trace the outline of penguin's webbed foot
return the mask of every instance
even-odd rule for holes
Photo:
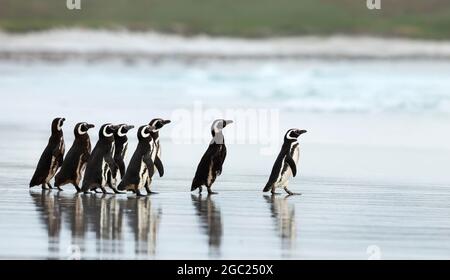
[[[151,189],[150,188],[146,186],[146,189],[147,195],[156,194],[158,194],[158,192],[155,192],[151,191]]]
[[[136,197],[145,197],[148,195],[142,194],[139,190],[136,190],[135,194],[136,192]]]
[[[126,192],[119,191],[117,188],[112,188],[115,194],[126,194]]]
[[[286,194],[287,192],[289,196],[296,195],[301,195],[301,193],[296,193],[292,192],[285,187],[284,189],[286,192]]]
[[[83,192],[82,191],[78,185],[74,185],[74,186],[76,189],[77,193]]]
[[[209,189],[208,190],[208,195],[211,195],[218,194],[218,192],[215,192]]]
[[[63,190],[60,186],[56,186],[56,187],[58,190],[59,191],[63,191]]]
[[[47,183],[47,186],[50,188],[48,189],[53,189],[52,185],[49,183]]]

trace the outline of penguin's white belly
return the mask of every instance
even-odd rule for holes
[[[85,168],[85,164],[82,163],[82,157],[84,156],[80,155],[77,166],[76,171],[76,176],[75,180],[77,183],[81,180],[82,172],[83,172]]]
[[[126,142],[123,147],[122,154],[121,152],[121,157],[124,159],[125,158],[128,146],[128,142]]]
[[[148,170],[144,161],[141,161],[141,163],[139,173],[140,178],[139,179],[138,189],[140,189],[144,187],[146,182],[147,182],[149,177]]]
[[[102,180],[101,185],[102,187],[106,186],[108,178],[108,174],[110,171],[109,165],[107,163],[103,158],[102,161]]]
[[[45,183],[47,183],[52,179],[55,174],[57,170],[58,164],[56,161],[56,159],[53,155],[51,161],[49,172],[46,178]]]
[[[213,179],[213,164],[211,161],[211,165],[210,163],[208,172],[207,181],[207,185],[210,186],[211,186]]]
[[[292,171],[290,167],[286,162],[284,158],[283,165],[283,166],[281,170],[280,175],[276,183],[276,187],[280,187],[279,188],[287,186],[288,182],[289,184],[289,179],[293,176]],[[291,157],[292,157],[296,165],[297,166],[299,158],[299,148],[298,143],[291,153]],[[285,169],[287,170],[283,172],[284,168]]]
[[[46,178],[45,183],[48,183],[54,176],[55,175],[58,168],[58,163],[56,159],[56,157],[52,156],[49,172]],[[65,145],[63,139],[64,138],[61,138],[59,146],[59,150],[60,150],[63,155],[65,151]]]
[[[151,158],[153,162],[153,166],[155,161],[157,154],[158,156],[158,148],[156,144],[151,145],[153,146],[151,152]],[[149,173],[148,176],[148,180],[150,184],[150,182],[151,178]],[[156,168],[154,165],[154,172],[156,172]]]

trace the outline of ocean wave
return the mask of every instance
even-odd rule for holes
[[[388,61],[284,61],[274,60],[252,61],[220,61],[212,60],[194,64],[171,61],[156,63],[138,63],[131,66],[120,62],[106,62],[93,64],[84,62],[70,62],[59,64],[41,62],[35,63],[0,62],[0,89],[3,101],[0,107],[7,115],[11,107],[17,110],[17,104],[22,104],[24,112],[30,110],[27,104],[57,104],[67,109],[93,111],[101,104],[101,108],[123,108],[130,111],[145,112],[148,108],[170,110],[181,108],[191,108],[194,102],[200,102],[210,108],[272,108],[296,112],[337,113],[371,113],[450,114],[450,81],[447,76],[450,71],[450,61],[399,61],[395,63]]]
[[[317,37],[313,36],[280,38],[252,39],[246,39],[200,36],[187,37],[149,32],[137,32],[75,29],[56,29],[54,30],[18,34],[0,33],[0,58],[39,58],[58,59],[71,58],[82,59],[137,58],[242,58],[290,58],[294,57],[303,58],[307,57],[320,58],[406,58],[410,59],[425,58],[450,58],[450,41],[435,41],[365,37],[353,37],[340,35],[327,37]]]

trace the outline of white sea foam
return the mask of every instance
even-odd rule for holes
[[[170,61],[159,63],[138,63],[131,66],[118,62],[87,63],[81,62],[73,62],[61,64],[4,62],[0,64],[0,87],[4,114],[11,110],[13,115],[18,109],[6,104],[13,103],[24,107],[33,102],[40,103],[71,103],[76,110],[95,110],[99,104],[116,108],[128,109],[135,112],[151,107],[155,109],[192,107],[194,101],[201,101],[206,107],[221,108],[272,108],[295,112],[340,113],[398,113],[421,114],[448,114],[450,110],[450,81],[447,76],[450,71],[450,61],[399,61],[395,63],[384,61],[339,61],[335,62],[313,61],[299,61],[260,60],[256,61],[205,61],[201,63],[186,63]],[[17,101],[19,97],[28,102]],[[73,107],[67,106],[66,111]]]
[[[37,55],[42,53],[51,54],[106,55],[157,56],[229,57],[228,58],[238,57],[336,57],[357,58],[361,57],[378,58],[399,58],[403,57],[414,58],[424,57],[439,58],[445,57],[450,59],[450,41],[434,41],[364,37],[335,36],[327,37],[317,37],[313,36],[301,37],[255,39],[246,39],[200,36],[186,37],[149,32],[140,32],[70,29],[54,29],[56,30],[18,34],[0,33],[0,54],[19,55],[24,53]]]

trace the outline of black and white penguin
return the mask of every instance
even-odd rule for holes
[[[212,192],[211,187],[214,182],[218,176],[222,174],[222,168],[227,152],[225,144],[224,137],[222,131],[225,127],[234,122],[230,120],[226,120],[220,119],[214,121],[211,128],[211,131],[213,138],[210,143],[208,148],[202,158],[197,168],[197,170],[191,186],[191,192],[199,188],[199,193],[203,192],[202,191],[202,186],[206,186],[209,194],[217,194],[214,192]]]
[[[65,147],[62,128],[65,118],[56,118],[52,121],[51,130],[51,135],[49,139],[48,144],[42,154],[38,163],[37,167],[31,180],[29,184],[30,188],[34,186],[41,185],[42,189],[46,189],[47,185],[51,190],[52,188],[51,184],[49,183],[56,173],[58,169],[62,164],[65,151]]]
[[[121,178],[124,176],[126,168],[125,166],[124,159],[126,155],[128,146],[128,139],[127,135],[128,131],[134,128],[134,126],[132,125],[120,124],[118,129],[114,132],[114,138],[115,152],[113,157],[116,164],[119,172],[117,173],[116,174],[115,178],[112,178],[113,180],[114,181],[118,179],[119,174]],[[111,182],[114,183],[116,182]]]
[[[55,186],[61,190],[60,186],[71,183],[76,188],[77,192],[81,191],[80,187],[80,182],[85,168],[91,152],[91,143],[90,138],[88,134],[88,130],[94,127],[94,125],[83,122],[75,125],[74,131],[75,139],[72,146],[69,150],[64,160],[60,170],[55,177]]]
[[[137,135],[139,141],[135,151],[129,163],[128,167],[122,180],[118,187],[118,189],[122,191],[126,190],[135,192],[137,196],[145,196],[141,194],[141,189],[147,184],[149,184],[149,181],[154,172],[154,163],[151,156],[154,147],[153,139],[150,132],[155,128],[146,124],[145,126],[141,126],[138,130]]]
[[[82,192],[87,193],[99,187],[103,193],[107,193],[105,186],[111,187],[116,194],[120,192],[111,184],[111,180],[108,180],[110,174],[115,174],[118,168],[113,158],[115,148],[114,141],[114,133],[119,127],[111,124],[104,124],[99,131],[99,139],[95,146],[87,163],[84,177],[82,185]]]
[[[155,167],[158,171],[160,177],[163,177],[164,173],[164,168],[161,159],[161,149],[159,135],[159,130],[164,126],[170,123],[172,121],[168,120],[164,120],[159,118],[157,118],[150,121],[149,125],[154,128],[152,129],[150,133],[152,137],[153,141],[151,144],[153,144],[151,157]],[[150,186],[152,181],[152,176],[151,176],[145,186],[147,193],[147,194],[154,193],[156,193],[150,190]]]
[[[289,180],[292,176],[295,177],[297,173],[297,165],[299,158],[299,148],[298,137],[302,134],[308,132],[305,130],[293,129],[289,129],[285,135],[283,144],[280,152],[273,166],[271,174],[267,183],[263,191],[267,193],[270,189],[273,194],[277,194],[275,190],[282,187],[290,195],[295,194],[288,190],[287,185],[288,187]]]

